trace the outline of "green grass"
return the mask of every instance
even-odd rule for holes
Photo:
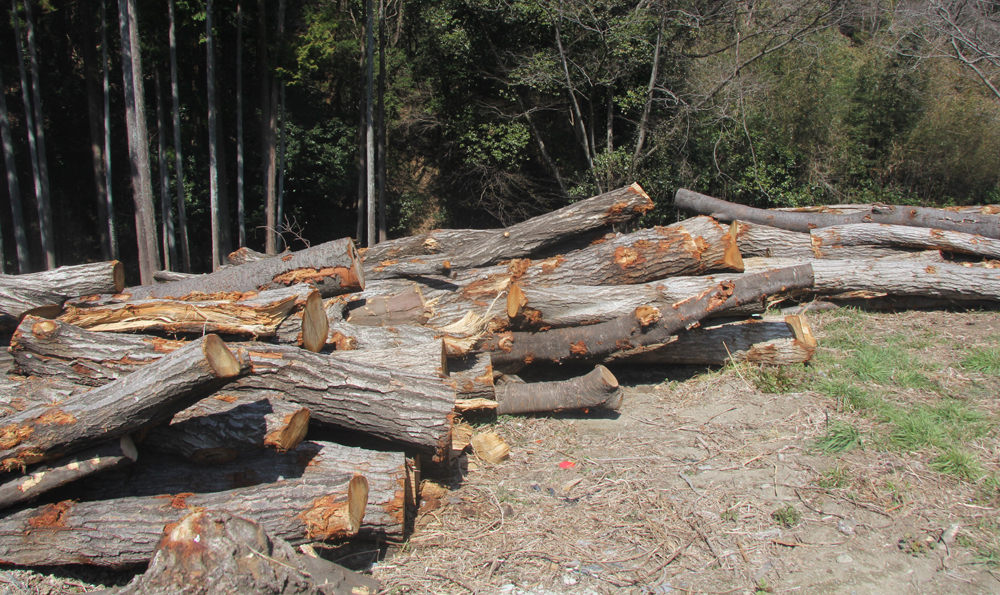
[[[850,424],[840,421],[836,421],[829,425],[827,432],[824,436],[817,438],[814,444],[819,449],[829,453],[840,453],[849,451],[861,445],[862,443],[862,436],[860,432]]]
[[[850,484],[850,475],[845,467],[839,466],[824,473],[817,483],[819,487],[830,489],[837,488],[847,488]]]
[[[981,348],[972,350],[961,362],[962,367],[968,370],[991,375],[1000,376],[1000,348]]]
[[[787,528],[791,528],[799,524],[801,521],[802,516],[800,512],[791,505],[789,504],[772,512],[771,517],[781,525]]]
[[[978,480],[984,475],[978,457],[959,447],[950,446],[930,463],[931,468],[938,472],[956,476],[971,482]]]

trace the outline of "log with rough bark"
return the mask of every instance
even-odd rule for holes
[[[258,522],[270,534],[294,543],[348,537],[356,534],[363,518],[368,495],[367,482],[362,474],[327,475],[321,482],[308,479],[284,480],[272,483],[207,494],[185,493],[81,502],[70,500],[22,510],[0,519],[0,561],[5,564],[33,566],[38,565],[86,564],[102,566],[121,566],[148,562],[163,534],[192,510],[225,511]]]
[[[255,262],[276,257],[284,257],[291,253],[287,249],[281,253],[276,255],[270,255],[258,252],[246,247],[242,247],[228,255],[227,259],[229,265],[234,266],[242,265],[251,262]]]
[[[0,419],[11,417],[34,407],[47,406],[53,405],[73,395],[84,392],[87,388],[53,377],[40,377],[32,376],[23,378],[0,376]]]
[[[590,373],[570,380],[526,383],[506,383],[496,387],[496,396],[499,406],[497,410],[498,414],[517,414],[537,412],[548,412],[564,410],[597,408],[615,410],[619,407],[622,401],[622,394],[617,379],[604,365],[598,365]]]
[[[377,278],[376,269],[390,267],[397,261],[409,257],[427,255],[445,255],[450,261],[450,268],[467,268],[492,264],[508,259],[526,257],[539,250],[555,245],[589,231],[629,221],[651,210],[654,204],[638,184],[633,184],[573,204],[504,229],[490,230],[439,230],[425,234],[381,243],[365,252],[366,271],[372,271],[372,278]]]
[[[558,328],[594,324],[611,320],[632,312],[641,305],[650,304],[662,307],[681,300],[716,286],[722,281],[739,278],[741,274],[727,274],[691,277],[673,277],[642,284],[614,286],[579,286],[563,285],[548,287],[538,287],[531,285],[511,284],[506,301],[506,313],[515,329],[522,330],[537,330],[545,328]],[[753,314],[763,312],[763,305],[756,302],[720,315]]]
[[[254,373],[229,385],[225,391],[234,395],[269,396],[276,392],[286,399],[307,407],[313,420],[407,445],[430,454],[441,455],[450,444],[450,430],[456,390],[438,375],[424,374],[343,359],[282,346],[258,344],[248,347]]]
[[[431,310],[427,305],[422,293],[416,284],[410,284],[407,288],[399,292],[395,293],[362,297],[348,301],[345,308],[345,320],[351,324],[371,326],[388,326],[402,324],[413,324],[420,325],[425,324],[431,315]]]
[[[744,258],[755,257],[794,258],[802,260],[825,258],[841,259],[864,258],[882,258],[908,253],[908,249],[883,246],[865,246],[823,245],[815,241],[809,234],[743,221],[737,221],[737,243]]]
[[[723,365],[731,361],[751,363],[757,365],[784,365],[808,362],[813,356],[818,345],[804,316],[790,314],[782,319],[754,319],[708,324],[679,334],[675,340],[663,345],[646,347],[613,354],[606,363]]]
[[[83,501],[184,493],[209,493],[296,479],[322,483],[325,477],[346,474],[363,474],[369,486],[366,512],[359,531],[360,536],[397,541],[404,538],[410,513],[415,505],[412,476],[403,453],[378,451],[319,441],[307,441],[286,452],[266,451],[245,454],[234,460],[206,467],[197,463],[158,453],[146,453],[134,466],[82,481],[76,486],[73,495]]]
[[[914,257],[896,260],[811,260],[815,277],[815,284],[807,293],[835,296],[845,299],[888,296],[921,297],[951,300],[979,300],[1000,301],[1000,269],[949,263],[937,259],[928,261],[917,252]],[[748,259],[748,269],[761,270],[788,263],[767,259]]]
[[[471,353],[462,358],[457,358],[449,362],[449,379],[456,387],[458,403],[480,399],[496,401],[492,359],[490,353]]]
[[[233,460],[245,452],[252,452],[266,448],[281,451],[293,449],[306,437],[310,415],[309,410],[299,405],[276,398],[257,399],[229,394],[224,389],[212,397],[204,399],[175,415],[169,424],[150,428],[142,442],[144,448],[175,454],[197,463],[214,464]]]
[[[25,314],[33,314],[49,318],[59,315],[65,300],[85,295],[120,292],[124,287],[124,266],[118,261],[104,262],[62,267],[43,272],[20,275],[0,275],[0,332],[13,331]]]
[[[259,524],[224,511],[199,511],[188,514],[169,530],[157,546],[147,571],[114,593],[118,595],[226,595],[236,593],[268,595],[352,595],[359,592],[374,593],[380,588],[378,582],[328,561],[297,554],[284,539],[269,536]]]
[[[14,477],[7,476],[4,482],[0,484],[0,508],[5,508],[32,500],[45,493],[70,483],[95,474],[103,474],[136,461],[138,454],[130,437],[126,435],[118,439],[76,453],[47,465],[42,465],[28,471],[25,475]]]
[[[311,283],[326,297],[364,289],[364,273],[361,266],[361,260],[351,238],[345,238],[322,244],[278,258],[271,258],[219,270],[215,272],[176,282],[128,288],[126,292],[135,300],[155,298],[167,298],[182,299],[192,294],[241,293],[271,289],[299,283]]]
[[[32,464],[56,459],[89,447],[154,425],[216,390],[226,383],[248,372],[250,365],[246,353],[240,350],[234,355],[217,335],[209,335],[169,354],[156,363],[107,385],[69,397],[52,406],[32,408],[5,418],[0,429],[0,472],[22,469]]]
[[[822,249],[828,246],[880,246],[916,248],[923,250],[938,250],[955,253],[976,255],[992,259],[1000,259],[1000,240],[992,239],[984,236],[944,230],[880,224],[854,224],[815,229],[810,232],[814,245]]]
[[[284,321],[295,308],[304,308],[310,295],[315,295],[314,301],[320,299],[319,292],[311,285],[305,283],[263,291],[232,295],[232,299],[176,300],[157,298],[135,300],[104,296],[95,300],[78,300],[70,303],[58,320],[89,330],[109,332],[153,332],[177,334],[195,334],[214,333],[261,338],[273,337],[279,324]]]
[[[391,369],[404,370],[408,372],[426,375],[444,377],[448,376],[450,369],[445,344],[440,338],[407,346],[384,349],[373,349],[336,351],[330,354],[330,358],[354,362],[360,364],[384,367]]]
[[[587,326],[553,329],[534,333],[518,332],[495,335],[482,343],[480,349],[492,352],[494,367],[503,371],[514,370],[534,362],[562,363],[560,362],[602,360],[612,353],[665,342],[680,330],[692,326],[713,312],[759,301],[773,294],[813,287],[813,274],[810,265],[806,264],[740,277],[731,281],[725,281],[697,295],[662,308],[642,305],[632,313],[607,322]]]
[[[199,274],[193,273],[187,273],[175,271],[162,270],[154,272],[153,279],[158,283],[167,283],[184,280],[199,276]]]
[[[1000,216],[985,215],[911,206],[873,205],[870,210],[839,214],[820,212],[794,212],[759,209],[725,201],[685,189],[678,189],[675,198],[675,206],[683,210],[713,217],[722,221],[741,220],[796,231],[808,233],[813,229],[841,225],[861,223],[877,223],[930,228],[982,235],[994,239],[1000,239]]]

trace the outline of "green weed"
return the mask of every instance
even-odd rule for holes
[[[819,449],[829,453],[839,453],[849,451],[861,445],[862,441],[861,435],[859,431],[848,423],[836,421],[829,425],[826,435],[817,438],[814,444]]]
[[[961,365],[965,368],[972,371],[988,374],[1000,376],[1000,348],[982,348],[975,349],[965,358],[961,361]]]
[[[797,384],[797,379],[791,370],[791,366],[761,366],[753,369],[752,376],[753,382],[757,390],[770,394],[779,394],[788,392],[796,388]]]
[[[941,473],[948,474],[970,481],[977,481],[983,474],[982,468],[978,459],[975,455],[957,447],[949,447],[940,455],[931,461],[930,465],[932,469]]]
[[[801,513],[791,505],[787,503],[784,507],[777,509],[771,513],[771,517],[778,523],[787,528],[793,527],[800,523],[801,519]]]
[[[850,484],[850,477],[845,467],[839,466],[824,473],[821,478],[816,482],[818,486],[826,489],[841,488],[847,488]]]

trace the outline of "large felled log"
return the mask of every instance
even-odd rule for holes
[[[811,287],[813,282],[812,268],[807,264],[742,277],[721,283],[716,287],[662,309],[648,306],[641,306],[632,313],[607,322],[586,326],[555,329],[533,333],[519,332],[496,335],[484,342],[480,348],[492,352],[494,368],[509,370],[535,362],[588,361],[605,358],[611,353],[648,345],[665,343],[678,331],[693,325],[713,312],[761,300],[770,295],[790,290]]]
[[[621,405],[622,394],[616,377],[604,366],[598,365],[593,371],[583,376],[562,381],[527,383],[506,383],[495,388],[499,405],[498,414],[516,414],[536,412],[547,412],[571,409],[603,408],[615,410]]]
[[[336,351],[330,354],[331,358],[355,362],[361,364],[384,367],[390,369],[405,370],[409,372],[433,376],[446,377],[449,373],[449,365],[447,357],[447,352],[443,340],[437,339],[408,346],[385,349],[375,349]]]
[[[70,396],[83,392],[86,388],[52,377],[40,377],[32,376],[24,378],[0,376],[0,418],[10,417],[35,407],[54,405]]]
[[[36,566],[41,565],[86,564],[104,566],[119,566],[148,562],[163,534],[194,509],[226,511],[257,522],[270,534],[294,543],[347,537],[356,534],[364,515],[367,498],[367,481],[361,474],[327,475],[321,483],[305,479],[288,480],[208,494],[183,493],[170,495],[81,502],[71,500],[18,511],[0,519],[0,560],[5,564]]]
[[[124,287],[124,266],[118,261],[104,262],[62,267],[43,272],[20,275],[0,275],[0,332],[6,332],[16,327],[22,317],[29,313],[51,318],[59,313],[64,302],[69,299],[85,295],[120,292]]]
[[[803,260],[826,258],[838,259],[869,258],[881,258],[895,256],[907,250],[899,247],[823,244],[814,240],[809,234],[775,227],[742,221],[736,221],[737,243],[744,258],[753,257],[793,258]]]
[[[679,334],[675,340],[663,345],[646,347],[613,354],[607,363],[650,364],[677,364],[722,365],[731,361],[770,365],[784,365],[808,362],[815,353],[817,343],[804,316],[789,315],[781,319],[753,319],[705,325]]]
[[[488,353],[474,353],[462,358],[457,358],[449,362],[449,378],[456,388],[458,401],[468,401],[479,399],[496,400],[492,356]]]
[[[235,459],[242,452],[251,452],[267,448],[284,451],[294,448],[305,438],[310,417],[309,410],[299,405],[279,399],[257,399],[228,394],[224,390],[212,397],[204,399],[175,415],[169,425],[156,426],[147,432],[142,443],[144,447],[179,455],[198,463],[215,464]]]
[[[208,274],[177,282],[128,288],[127,292],[133,300],[156,298],[169,298],[182,299],[192,294],[241,293],[271,289],[299,283],[311,283],[326,297],[364,289],[364,276],[360,258],[351,239],[345,238],[322,244],[278,258],[271,258],[227,268]]]
[[[170,529],[157,546],[148,569],[123,588],[115,591],[116,595],[227,595],[238,593],[265,595],[353,595],[358,592],[373,593],[378,590],[378,582],[332,563],[316,558],[311,565],[283,539],[269,537],[259,524],[223,511],[197,511],[188,515]]]
[[[366,512],[359,531],[360,536],[398,541],[404,538],[410,511],[414,506],[412,478],[403,453],[376,451],[325,442],[307,441],[286,452],[266,451],[245,454],[236,459],[208,467],[189,461],[158,453],[146,453],[134,466],[80,482],[72,494],[83,501],[169,494],[217,492],[293,479],[322,483],[325,477],[346,474],[364,474],[368,483],[368,498]]]
[[[687,211],[710,216],[723,221],[741,220],[796,231],[808,233],[813,229],[841,225],[861,223],[877,223],[932,228],[980,235],[1000,240],[1000,217],[930,208],[906,206],[874,205],[869,211],[837,214],[820,212],[794,212],[759,209],[725,201],[685,189],[678,189],[675,198],[675,206]]]
[[[401,292],[353,299],[346,304],[345,313],[345,321],[357,325],[380,326],[404,324],[425,324],[432,314],[422,293],[416,284],[411,284]]]
[[[238,299],[176,300],[158,298],[135,300],[106,296],[96,300],[80,300],[70,303],[58,320],[89,330],[111,332],[213,333],[259,337],[272,337],[278,326],[295,307],[304,308],[310,295],[315,294],[314,300],[320,300],[319,293],[310,284],[296,284],[291,286],[234,296]]]
[[[615,286],[582,286],[564,285],[544,287],[514,283],[509,288],[506,301],[506,313],[514,327],[520,330],[536,330],[544,328],[558,328],[594,324],[608,321],[633,312],[639,306],[647,304],[662,306],[676,302],[716,286],[720,281],[738,278],[739,274],[691,277],[673,277],[643,284]],[[763,311],[763,305],[756,302],[724,315],[759,313]]]
[[[283,257],[289,254],[288,250],[283,251],[281,254],[271,255],[255,251],[247,247],[242,247],[229,254],[227,258],[229,265],[235,266],[245,264],[249,262],[255,262],[275,257]]]
[[[899,246],[912,248],[938,250],[956,253],[977,255],[993,259],[1000,259],[1000,241],[979,235],[936,229],[877,224],[854,224],[815,229],[810,232],[814,244],[821,248],[829,246]]]
[[[227,391],[239,395],[268,396],[272,391],[309,409],[313,420],[411,446],[423,452],[441,455],[450,444],[451,419],[455,401],[455,389],[437,375],[422,374],[317,354],[289,347],[259,344],[248,349],[255,373],[227,386]]]
[[[373,271],[380,266],[392,266],[384,261],[397,261],[410,256],[445,254],[450,258],[452,267],[465,268],[493,264],[507,259],[524,257],[544,248],[552,246],[591,230],[629,221],[652,209],[653,203],[638,184],[633,185],[608,192],[531,219],[504,229],[492,230],[439,230],[425,234],[379,244],[365,252],[366,271]]]
[[[218,389],[223,384],[249,371],[249,363],[245,352],[238,350],[235,356],[216,335],[209,335],[163,357],[155,364],[102,387],[69,397],[52,406],[32,408],[6,418],[0,430],[0,472],[21,469],[38,462],[57,459],[101,442],[110,440],[147,427],[165,419]]]
[[[0,484],[0,508],[5,508],[32,500],[49,491],[91,475],[106,472],[134,462],[138,456],[135,446],[130,437],[126,435],[119,439],[84,450],[47,465],[38,466],[22,476],[14,477],[7,476],[5,481]]]

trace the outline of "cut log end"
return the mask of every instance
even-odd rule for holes
[[[355,475],[349,483],[348,490],[348,505],[350,528],[351,534],[356,534],[360,528],[366,511],[369,489],[368,481],[363,475]]]
[[[802,344],[809,350],[815,350],[818,345],[817,341],[811,332],[810,326],[805,316],[799,315],[789,315],[785,317],[785,321],[793,333],[796,341]]]
[[[113,282],[115,289],[115,293],[121,293],[125,286],[125,267],[120,261],[113,261],[113,271],[112,269]]]
[[[307,526],[307,539],[320,541],[350,537],[356,535],[361,526],[368,500],[369,486],[366,478],[361,475],[356,475],[349,481],[346,501],[341,500],[343,494],[330,494],[316,499],[310,508],[297,516]]]
[[[527,303],[527,299],[524,293],[517,283],[511,283],[508,290],[506,309],[508,317],[512,319],[516,318],[519,314],[521,310]]]
[[[730,227],[724,253],[724,263],[733,270],[741,272],[745,270],[743,259],[738,246],[737,239],[739,230],[739,226],[737,222],[733,221]]]
[[[203,347],[203,351],[206,359],[218,378],[230,378],[238,376],[241,372],[241,366],[238,360],[229,350],[221,338],[214,334],[206,335]]]
[[[302,333],[302,348],[312,352],[319,352],[326,344],[329,328],[329,321],[325,311],[321,295],[317,290],[308,296],[303,312]]]
[[[619,383],[617,379],[609,369],[602,365],[595,366],[601,379],[609,388],[614,389],[619,387]]]
[[[138,457],[138,451],[133,440],[129,435],[126,435],[121,438],[119,443],[123,454],[135,463]]]
[[[265,444],[273,447],[280,451],[286,451],[294,449],[305,439],[308,429],[310,417],[310,413],[308,409],[303,408],[287,416],[285,427],[271,435],[265,437]]]
[[[364,290],[366,284],[363,266],[363,259],[359,254],[355,245],[352,240],[348,245],[348,250],[350,255],[350,259],[353,264],[351,271],[355,276],[357,283],[361,290]]]

